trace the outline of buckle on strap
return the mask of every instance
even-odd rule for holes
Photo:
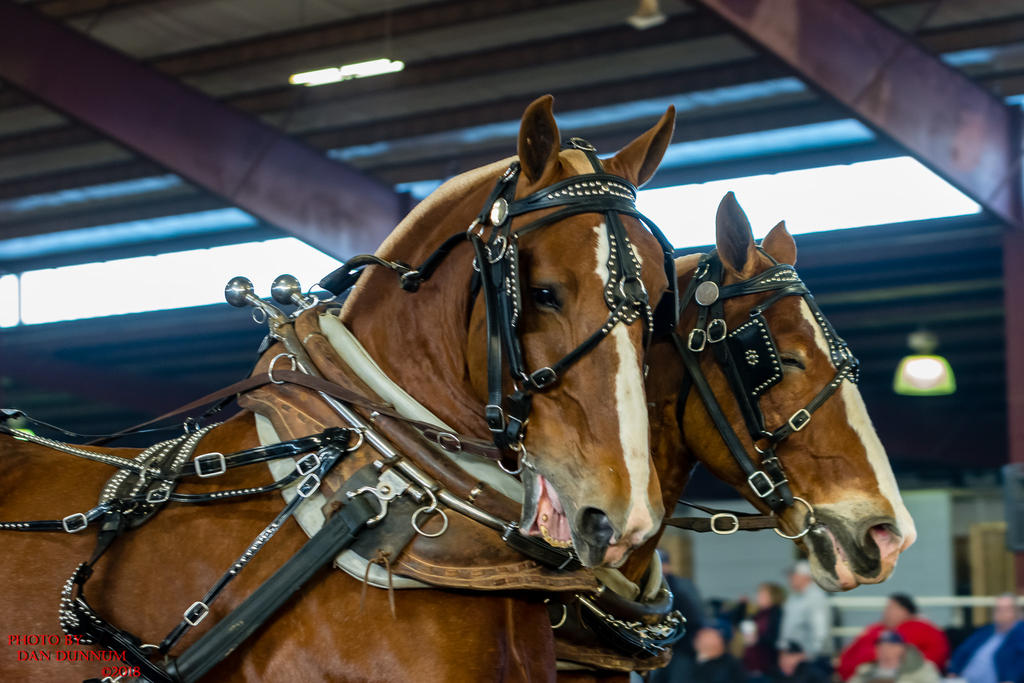
[[[496,404],[487,404],[484,410],[485,420],[491,432],[500,432],[504,431],[505,423],[505,415],[501,406]]]
[[[710,343],[718,343],[724,340],[728,334],[728,328],[725,319],[717,318],[710,321],[707,326],[707,341]],[[717,335],[713,330],[720,329],[721,333]]]
[[[146,502],[149,504],[158,504],[166,502],[170,498],[171,490],[169,487],[164,486],[153,489],[148,492],[146,496]]]
[[[296,494],[302,498],[308,498],[316,492],[322,482],[316,473],[311,472],[296,486]]]
[[[757,470],[750,475],[747,480],[750,487],[758,497],[763,499],[770,495],[775,491],[779,484],[775,483],[768,474],[761,470]]]
[[[802,430],[811,420],[811,413],[805,408],[801,408],[790,417],[787,423],[791,429],[795,432]]]
[[[311,452],[304,456],[295,463],[295,471],[301,476],[307,475],[316,470],[321,465],[321,460],[317,452]]]
[[[196,456],[193,461],[196,475],[202,478],[217,476],[226,472],[227,466],[224,454],[219,452],[212,452]]]
[[[690,351],[695,353],[703,351],[707,342],[707,332],[703,329],[695,328],[688,334],[687,346]]]
[[[727,512],[720,512],[711,516],[710,521],[710,530],[714,533],[720,535],[730,535],[740,530],[740,523],[737,515]],[[718,521],[723,519],[728,521],[732,524],[731,528],[725,529],[720,529],[717,525]]]
[[[456,435],[449,432],[438,432],[435,437],[435,441],[443,450],[450,452],[458,452],[462,451],[462,440]]]
[[[558,378],[557,373],[550,367],[543,367],[530,374],[529,378],[530,382],[536,390],[542,390],[547,388],[554,384]]]
[[[75,513],[65,517],[61,520],[61,524],[64,530],[68,533],[76,533],[85,529],[88,525],[88,519],[84,513]]]
[[[183,619],[191,626],[196,626],[209,614],[210,610],[208,605],[201,601],[196,601],[186,609],[183,615]]]

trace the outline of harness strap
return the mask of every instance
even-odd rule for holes
[[[665,525],[701,533],[710,532],[721,535],[727,535],[740,531],[756,531],[766,529],[778,528],[778,519],[772,515],[765,515],[717,509],[681,499],[679,503],[712,515],[708,517],[672,517],[665,520]]]
[[[777,445],[810,422],[812,416],[838,389],[844,379],[856,380],[858,363],[843,340],[836,334],[791,265],[780,264],[759,248],[774,265],[747,280],[723,286],[724,266],[716,251],[702,255],[682,303],[687,306],[692,298],[697,306],[697,323],[684,343],[674,332],[671,337],[687,369],[685,390],[676,411],[681,422],[687,392],[695,387],[733,458],[746,476],[750,488],[777,514],[796,501],[776,452]],[[836,374],[806,405],[798,410],[781,426],[772,432],[767,428],[758,400],[762,393],[779,381],[782,375],[778,355],[763,315],[764,311],[783,298],[799,295],[808,305],[826,337]],[[739,440],[710,389],[696,355],[711,343],[715,359],[728,383],[756,451],[761,454],[759,470]],[[749,321],[730,333],[726,325],[723,302],[727,299],[765,292],[772,294],[751,309]],[[716,512],[710,521],[687,522],[720,533],[731,533],[742,528],[737,514]],[[774,356],[767,374],[741,373],[736,355],[745,350],[747,364],[757,366],[761,352]],[[728,529],[717,529],[714,519],[726,514],[732,523]],[[754,339],[760,349],[751,348]]]
[[[755,466],[732,426],[722,410],[715,395],[701,369],[697,358],[687,347],[676,333],[672,333],[671,339],[682,359],[693,384],[704,403],[708,413],[727,448],[756,493],[772,510],[779,511],[788,506],[785,500],[776,490],[777,484],[769,477],[771,487],[763,490],[758,490],[752,482],[757,480],[757,472],[767,478],[769,476]]]
[[[244,450],[227,456],[217,453],[205,454],[190,462],[189,470],[163,477],[151,477],[167,482],[154,489],[133,495],[121,496],[104,501],[84,513],[71,514],[61,519],[13,521],[0,521],[0,530],[35,532],[58,531],[77,533],[108,514],[123,513],[137,521],[147,515],[146,509],[169,501],[184,503],[204,503],[271,492],[288,486],[300,477],[306,477],[320,466],[321,458],[317,458],[314,465],[304,459],[299,464],[307,463],[285,476],[264,486],[223,490],[207,493],[189,494],[172,492],[176,482],[184,477],[197,475],[204,477],[221,474],[235,467],[300,455],[326,445],[347,443],[351,430],[340,428],[330,428],[319,434],[303,437],[267,446]],[[205,471],[207,456],[220,456],[212,467],[217,469]]]
[[[263,531],[250,544],[232,565],[205,594],[203,599],[192,604],[184,614],[182,622],[172,630],[160,645],[145,645],[136,636],[109,623],[93,610],[84,598],[84,585],[91,576],[96,563],[127,527],[128,517],[116,508],[109,509],[98,534],[96,547],[89,560],[78,567],[62,591],[60,622],[66,633],[82,636],[84,643],[94,643],[125,653],[125,659],[142,670],[144,680],[160,683],[172,683],[176,679],[150,660],[150,648],[165,655],[185,633],[209,614],[209,606],[230,581],[243,569],[294,513],[298,506],[315,491],[322,479],[344,455],[352,430],[332,429],[329,442],[316,453],[316,466],[306,472],[306,479],[298,485],[295,496]],[[360,500],[349,514],[364,513],[363,523],[375,514],[366,500]],[[271,614],[266,611],[253,626],[253,630]],[[349,544],[362,525],[353,525]],[[300,555],[296,555],[282,569],[287,568]],[[205,642],[206,635],[196,645]]]
[[[815,411],[819,408],[838,390],[843,380],[848,378],[857,364],[852,359],[848,358],[841,363],[833,380],[824,387],[800,410],[795,413],[780,427],[772,432],[769,438],[773,445],[780,442],[795,432],[803,429],[810,420]]]
[[[251,376],[166,413],[158,417],[117,433],[113,436],[131,433],[145,427],[196,411],[214,402],[237,396],[270,384],[283,383],[293,384],[324,393],[332,397],[409,424],[419,430],[423,438],[447,451],[461,451],[494,460],[500,459],[500,452],[492,443],[461,435],[439,428],[433,424],[405,417],[394,410],[390,405],[373,401],[358,393],[327,380],[291,370],[278,369],[268,373]],[[117,462],[107,462],[119,468],[137,470],[140,466],[133,461],[117,457]],[[18,438],[31,436],[0,425],[0,431]],[[89,451],[82,451],[84,457],[100,455]]]
[[[10,428],[0,421],[0,433],[8,435],[16,439],[33,443],[75,456],[113,466],[119,469],[129,470],[134,473],[149,476],[154,476],[158,474],[139,462],[118,456],[87,450],[44,437]]]
[[[241,571],[294,513],[298,506],[316,490],[323,478],[346,453],[338,445],[347,445],[347,436],[343,444],[326,446],[317,452],[318,466],[307,474],[305,480],[297,488],[293,498],[265,528],[229,568],[206,593],[203,597],[185,612],[181,621],[165,638],[159,645],[159,652],[166,654],[189,629],[199,623],[209,612],[209,606],[223,590]]]
[[[357,496],[339,509],[309,541],[239,606],[210,629],[203,637],[169,665],[167,671],[171,680],[186,683],[196,681],[243,643],[275,612],[312,578],[315,573],[344,549],[353,543],[368,521],[378,513],[366,496]]]

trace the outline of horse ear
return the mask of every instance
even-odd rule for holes
[[[723,198],[718,208],[716,218],[716,239],[718,252],[724,265],[736,275],[744,279],[752,276],[757,260],[757,253],[749,220],[731,190]]]
[[[535,182],[542,178],[546,170],[557,161],[560,145],[559,132],[552,112],[553,96],[545,95],[532,102],[525,111],[522,118],[518,141],[518,155],[524,176],[530,183]]]
[[[761,245],[765,252],[767,253],[780,263],[791,265],[795,265],[797,252],[795,242],[785,226],[785,221],[780,221],[768,234],[763,240]]]
[[[669,106],[666,112],[653,127],[628,144],[605,164],[608,168],[617,172],[638,187],[647,182],[657,169],[671,140],[675,124],[675,106]]]

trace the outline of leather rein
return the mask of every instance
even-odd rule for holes
[[[670,336],[686,368],[686,380],[679,396],[678,420],[680,424],[687,397],[692,389],[696,390],[731,456],[745,476],[750,490],[772,511],[768,516],[709,509],[686,501],[679,502],[711,514],[711,518],[675,518],[665,521],[670,526],[728,534],[741,530],[773,529],[782,537],[796,540],[807,534],[816,522],[812,504],[793,494],[776,450],[785,439],[809,425],[813,415],[838,389],[846,378],[855,384],[859,377],[859,362],[823,314],[812,296],[791,265],[781,264],[759,248],[759,252],[772,261],[773,266],[749,279],[728,285],[723,284],[724,266],[716,250],[703,255],[680,303],[684,307],[693,302],[697,308],[697,319],[685,342],[674,329]],[[836,371],[832,379],[806,404],[775,429],[768,429],[758,399],[782,379],[782,362],[763,312],[787,296],[800,296],[806,303],[825,338]],[[709,349],[727,381],[739,408],[759,462],[755,462],[723,411],[700,364],[700,354]],[[750,309],[747,320],[730,331],[726,322],[723,303],[728,299],[760,293],[771,294]],[[796,534],[788,535],[778,529],[778,515],[798,503],[806,508],[804,528]]]

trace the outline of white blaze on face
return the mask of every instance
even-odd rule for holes
[[[619,323],[611,331],[609,340],[614,346],[618,361],[617,370],[614,380],[614,392],[619,422],[620,442],[629,478],[630,490],[630,502],[627,514],[626,527],[621,533],[646,535],[653,530],[654,522],[648,499],[648,491],[651,474],[649,450],[648,415],[642,373],[636,357],[636,348],[630,340],[627,327]],[[610,275],[607,265],[610,251],[606,225],[602,223],[594,229],[597,234],[596,273],[600,279],[602,288],[609,281]],[[629,543],[639,542],[644,539],[627,539]]]
[[[880,493],[891,505],[899,531],[903,539],[902,550],[908,548],[916,539],[916,527],[901,497],[888,457],[872,423],[858,388],[849,381],[844,381],[835,395],[842,401],[845,414],[851,427],[860,440],[875,476]],[[803,316],[813,330],[816,344],[825,356],[830,358],[830,351],[823,332],[806,303],[801,301],[800,307]]]

